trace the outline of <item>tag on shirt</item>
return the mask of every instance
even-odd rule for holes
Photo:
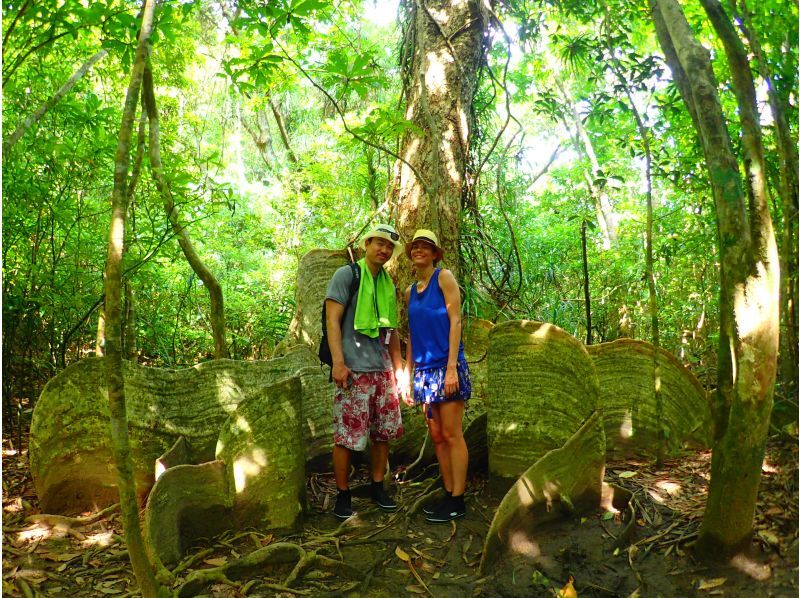
[[[384,343],[387,347],[389,345],[392,331],[391,329],[387,329],[385,335]]]

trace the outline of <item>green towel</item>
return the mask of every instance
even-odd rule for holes
[[[391,279],[387,272],[381,268],[377,277],[377,286],[371,272],[363,258],[357,262],[360,267],[361,271],[358,299],[354,316],[354,327],[356,331],[371,338],[377,338],[381,328],[397,328],[397,312],[395,288]]]

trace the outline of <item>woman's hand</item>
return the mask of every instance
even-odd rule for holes
[[[448,365],[446,369],[445,378],[445,396],[451,396],[456,394],[459,389],[459,384],[457,371],[457,367]]]

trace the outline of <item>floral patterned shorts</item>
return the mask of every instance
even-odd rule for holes
[[[351,450],[361,451],[366,448],[368,436],[372,441],[390,441],[403,435],[403,429],[399,401],[393,373],[387,372],[353,372],[350,384],[346,389],[338,388],[334,400],[333,412],[334,434],[334,444],[342,446]]]
[[[414,403],[427,405],[427,418],[432,418],[430,404],[440,403],[448,401],[461,400],[467,402],[471,396],[472,385],[468,365],[465,360],[459,359],[457,363],[457,373],[459,385],[458,392],[452,396],[444,396],[446,367],[434,368],[423,370],[415,370],[413,384]]]

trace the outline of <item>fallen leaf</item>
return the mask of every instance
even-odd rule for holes
[[[714,579],[701,580],[697,587],[699,591],[708,590],[715,588],[724,584],[728,580],[725,578],[712,578]]]
[[[223,556],[220,557],[204,559],[203,563],[218,567],[224,565],[227,561],[227,557]]]
[[[431,564],[427,562],[423,561],[419,566],[422,570],[428,573],[433,574],[437,572],[437,568],[435,567]]]
[[[398,558],[405,562],[409,562],[410,560],[410,556],[402,549],[398,546],[396,546],[395,553]]]
[[[620,473],[619,472],[618,477],[622,479],[626,479],[631,478],[637,475],[638,472],[634,471],[624,471]]]
[[[26,581],[32,583],[36,585],[40,584],[47,580],[47,575],[43,572],[38,570],[30,569],[21,569],[15,573],[15,577],[24,579]]]
[[[766,530],[758,531],[758,536],[762,538],[767,543],[775,546],[779,545],[780,542],[778,537],[772,532]]]
[[[45,553],[40,555],[45,559],[58,562],[67,562],[72,560],[80,556],[80,553]]]
[[[410,593],[419,594],[425,594],[427,593],[425,589],[420,586],[416,585],[409,585],[405,587],[405,590]]]
[[[602,516],[602,520],[606,521],[614,518],[615,514],[614,513],[610,511],[606,511]]]

